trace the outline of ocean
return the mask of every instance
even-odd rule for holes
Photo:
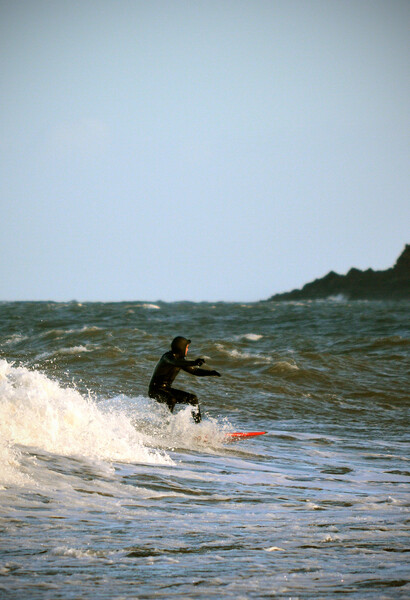
[[[237,303],[108,303],[0,302],[0,597],[5,600],[107,599],[112,600],[193,599],[406,599],[410,597],[409,547],[409,303],[350,301],[340,297],[324,301]],[[218,370],[222,377],[196,378],[181,371],[174,385],[199,396],[204,422],[195,426],[189,407],[179,406],[174,414],[147,396],[148,383],[157,361],[177,334],[192,339],[188,358],[205,357],[205,367]],[[267,435],[228,442],[225,432],[264,430]]]

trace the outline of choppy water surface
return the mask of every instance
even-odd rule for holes
[[[208,304],[118,303],[112,304],[0,303],[0,596],[7,599],[132,598],[250,598],[408,598],[410,594],[408,559],[409,488],[408,401],[409,366],[408,303],[326,301],[307,303]],[[146,389],[156,361],[176,334],[191,338],[190,357],[206,357],[206,365],[223,373],[221,378],[196,378],[180,373],[177,386],[198,394],[206,420],[196,427],[186,407],[171,416],[164,407],[147,398]],[[266,436],[227,444],[224,431],[267,430]]]

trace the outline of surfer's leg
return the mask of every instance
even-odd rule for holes
[[[201,413],[199,404],[197,404],[197,406],[196,410],[192,410],[191,414],[192,414],[193,419],[196,424],[200,423],[202,419],[201,417]]]
[[[158,388],[158,389],[150,391],[150,397],[154,399],[160,403],[165,403],[168,407],[171,413],[172,413],[177,402],[176,398],[174,397],[172,388],[168,389],[162,388]]]
[[[176,403],[180,403],[187,404],[194,406],[196,410],[192,410],[192,416],[195,423],[201,422],[201,414],[198,397],[194,394],[171,388],[172,394],[176,400]]]
[[[193,419],[195,423],[200,423],[201,421],[201,413],[199,403],[197,396],[193,394],[189,394],[189,398],[188,403],[191,405],[195,407],[195,409],[191,412]]]

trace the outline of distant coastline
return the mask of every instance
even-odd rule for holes
[[[371,268],[364,271],[353,268],[345,275],[341,275],[332,271],[322,278],[306,284],[300,289],[296,289],[292,291],[273,295],[268,300],[280,301],[295,300],[318,299],[341,296],[353,300],[366,299],[364,300],[410,299],[410,245],[406,244],[405,248],[393,267],[383,271],[375,271]]]

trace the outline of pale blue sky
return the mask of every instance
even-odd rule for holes
[[[351,267],[383,269],[391,266],[410,238],[409,168],[410,100],[410,2],[393,0],[216,1],[99,0],[0,0],[0,233],[0,300],[256,300],[297,287],[332,270],[344,273]]]

